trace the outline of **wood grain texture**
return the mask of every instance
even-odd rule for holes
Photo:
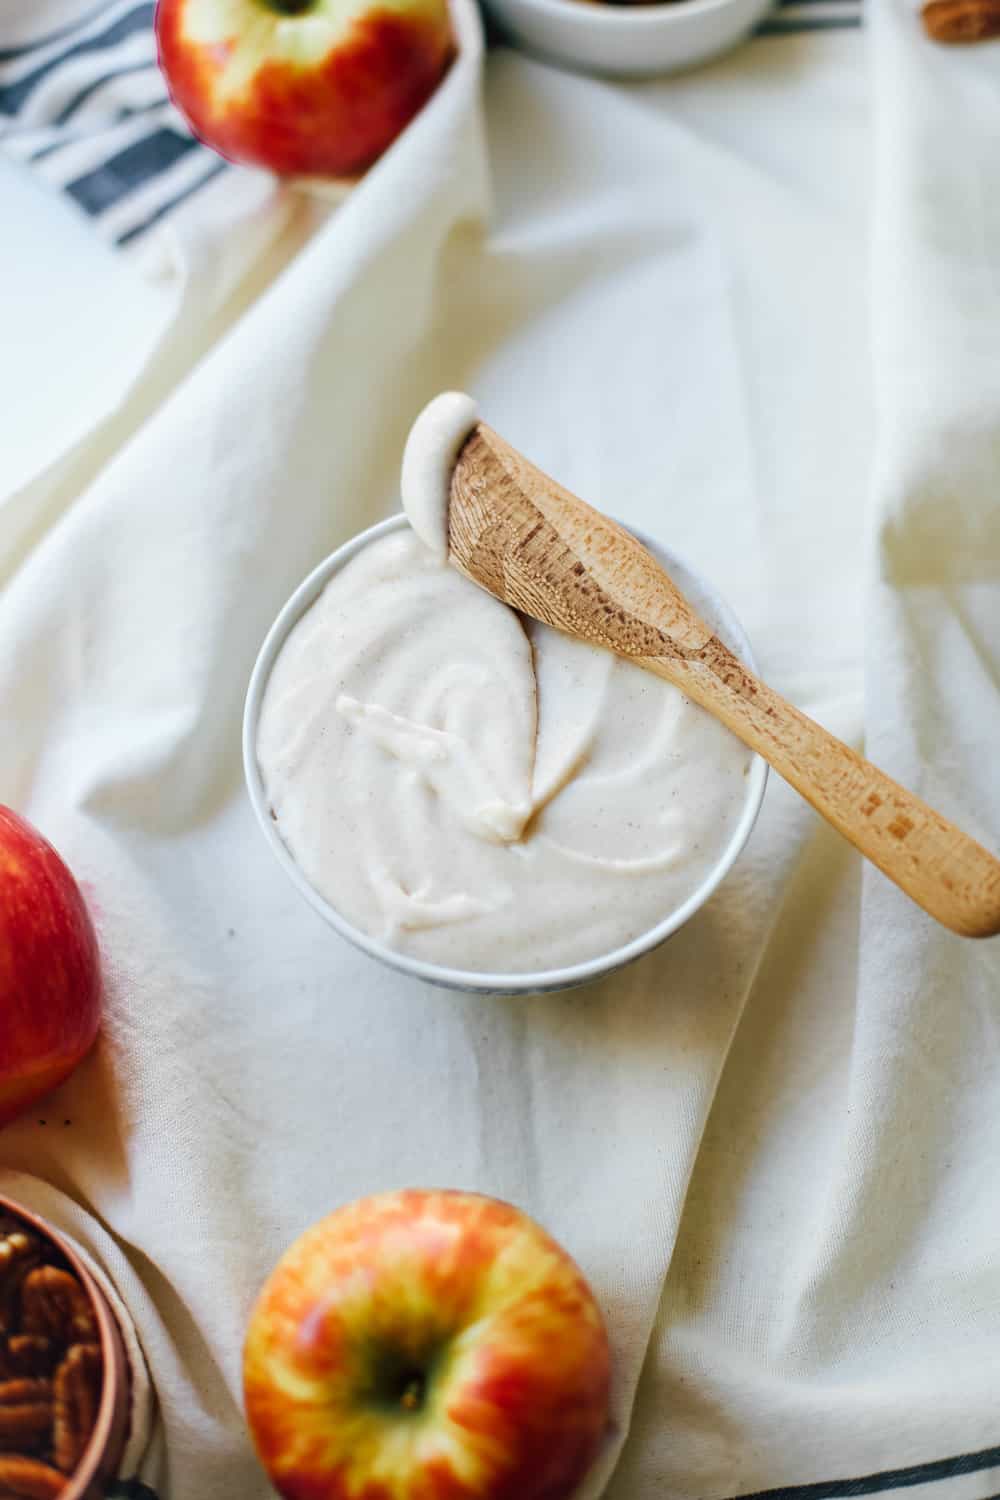
[[[696,613],[657,562],[632,536],[537,469],[482,422],[473,431],[460,453],[451,482],[449,521],[450,560],[459,570],[513,608],[569,634],[632,659],[680,688],[770,763],[832,825],[927,912],[958,934],[978,938],[1000,933],[1000,863],[976,841],[787,702],[749,671]]]

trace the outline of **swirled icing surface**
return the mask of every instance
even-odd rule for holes
[[[451,968],[502,974],[545,971],[606,954],[648,931],[679,906],[706,877],[730,839],[745,802],[749,751],[673,687],[637,667],[524,619],[463,578],[404,528],[374,539],[336,574],[284,643],[265,691],[256,747],[267,795],[282,838],[311,884],[355,927],[401,952]]]

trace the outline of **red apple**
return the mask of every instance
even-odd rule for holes
[[[561,1247],[526,1215],[505,1203],[470,1193],[411,1190],[370,1197],[341,1209],[308,1230],[279,1260],[252,1313],[243,1361],[247,1418],[261,1459],[279,1493],[289,1500],[563,1500],[574,1490],[594,1459],[607,1421],[610,1353],[602,1316],[579,1269]]]
[[[100,1018],[101,982],[97,939],[79,888],[60,856],[30,824],[0,805],[0,1125],[5,1124],[65,1079],[79,1063],[95,1040]]]
[[[432,94],[453,55],[454,45],[447,0],[159,0],[155,21],[160,61],[172,98],[198,136],[224,156],[290,175],[349,176],[366,169],[387,147]]]

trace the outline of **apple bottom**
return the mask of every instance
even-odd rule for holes
[[[252,1314],[245,1351],[244,1378],[247,1415],[258,1452],[276,1487],[289,1500],[562,1500],[571,1494],[593,1460],[607,1421],[609,1358],[606,1331],[592,1295],[574,1262],[543,1230],[514,1208],[476,1194],[411,1191],[378,1196],[344,1208],[305,1233],[278,1263]]]

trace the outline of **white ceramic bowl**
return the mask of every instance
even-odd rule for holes
[[[746,37],[771,9],[775,0],[668,0],[664,3],[614,4],[599,0],[484,0],[498,28],[518,44],[548,60],[600,75],[615,77],[650,77],[688,69],[730,48]]]
[[[334,928],[357,947],[395,969],[443,987],[485,994],[528,994],[571,988],[612,972],[659,945],[687,921],[708,899],[736,861],[752,830],[764,795],[768,766],[760,757],[754,755],[746,782],[744,807],[732,837],[713,869],[681,905],[667,914],[660,923],[624,947],[574,965],[540,972],[518,974],[465,971],[425,962],[395,951],[352,925],[311,886],[285,845],[271,813],[256,754],[258,722],[264,694],[274,664],[289,635],[335,573],[375,538],[409,525],[400,514],[359,534],[322,562],[297,589],[280,612],[264,641],[251,676],[244,710],[243,755],[247,789],[260,828],[277,859],[302,896]],[[670,574],[685,595],[726,644],[752,669],[756,666],[744,631],[724,600],[674,552],[635,532]]]

